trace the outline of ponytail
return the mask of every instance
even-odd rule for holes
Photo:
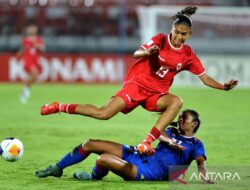
[[[177,122],[171,122],[170,125],[174,127],[177,127]]]
[[[195,13],[197,9],[197,7],[195,6],[188,6],[186,7],[179,12],[172,17],[174,20],[173,24],[176,25],[184,23],[185,24],[190,28],[192,27],[192,21],[190,17],[191,17],[191,15],[195,14]]]

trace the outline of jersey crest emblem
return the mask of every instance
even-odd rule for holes
[[[145,175],[141,174],[140,179],[143,180],[144,180],[144,176]]]
[[[176,71],[179,71],[181,69],[182,65],[182,63],[178,63],[176,67]]]

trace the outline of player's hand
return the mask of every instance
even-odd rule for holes
[[[155,45],[151,47],[147,50],[146,49],[146,54],[149,56],[155,53],[159,50],[159,47],[156,45]]]
[[[227,91],[233,89],[236,85],[237,87],[238,81],[239,80],[232,80],[234,79],[230,80],[229,82],[224,83],[224,90],[226,90]]]
[[[173,148],[177,150],[179,150],[183,151],[185,148],[185,147],[179,144],[174,141],[172,140],[174,139],[169,139],[168,144]]]
[[[146,154],[150,156],[154,154],[155,152],[155,150],[154,150],[149,142],[144,141],[138,145],[137,148],[138,152],[141,154]]]

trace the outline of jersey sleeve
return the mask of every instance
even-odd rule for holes
[[[153,37],[152,37],[150,41],[142,45],[141,48],[144,48],[142,49],[147,50],[151,47],[155,45],[157,45],[159,47],[161,46],[161,42],[163,37],[164,37],[164,33],[163,35],[162,33],[157,35]]]
[[[194,157],[195,160],[199,157],[201,156],[204,157],[205,161],[207,159],[204,146],[202,142],[198,140],[198,141],[195,146],[195,150]]]
[[[205,68],[204,68],[202,63],[195,53],[191,50],[190,60],[189,61],[190,63],[188,67],[187,66],[187,70],[194,74],[195,75],[200,76],[206,73]]]
[[[173,137],[172,130],[171,132],[170,128],[168,128],[164,131],[171,139]]]

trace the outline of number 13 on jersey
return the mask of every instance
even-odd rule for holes
[[[157,70],[159,71],[155,72],[155,74],[162,78],[164,78],[164,76],[168,73],[169,69],[162,66]]]

